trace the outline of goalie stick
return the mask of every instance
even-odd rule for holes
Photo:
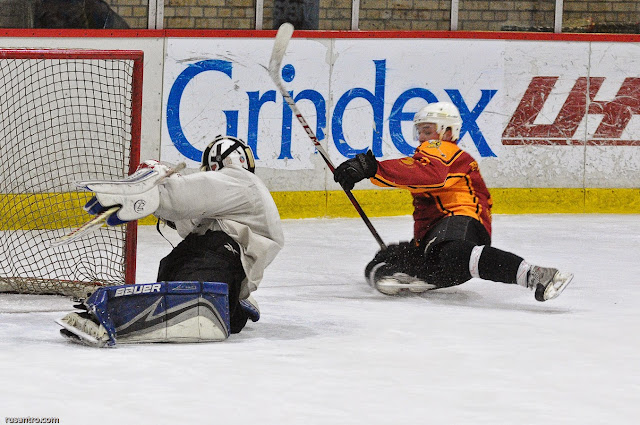
[[[76,229],[56,240],[50,242],[50,247],[55,247],[67,244],[75,241],[93,232],[104,224],[108,218],[108,217],[117,212],[120,208],[120,206],[114,206],[99,214]]]
[[[158,184],[168,177],[180,171],[187,166],[184,162],[179,164],[168,172],[167,174],[151,184],[147,184],[150,176],[149,169],[144,169],[143,174],[136,175],[137,172],[120,181],[105,181],[83,182],[78,182],[78,186],[86,190],[90,190],[88,186],[95,184],[100,185],[105,188],[105,193],[122,193],[117,186],[129,186],[133,183],[139,182],[146,191]],[[111,215],[116,213],[121,207],[118,205],[111,207],[97,215],[76,229],[65,235],[49,243],[50,247],[55,247],[67,244],[77,240],[93,232],[102,226]]]
[[[279,28],[277,32],[269,64],[268,71],[271,78],[287,103],[322,157],[332,173],[336,170],[327,153],[320,143],[315,134],[308,124],[306,120],[302,115],[291,96],[285,87],[280,75],[282,62],[290,39],[293,34],[294,28],[290,23],[283,23]],[[381,249],[386,249],[386,245],[381,238],[351,192],[352,191],[342,188],[379,245]]]

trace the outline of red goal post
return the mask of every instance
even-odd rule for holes
[[[67,245],[51,247],[49,243],[92,218],[81,208],[92,194],[76,190],[75,181],[122,178],[136,170],[140,159],[143,63],[143,52],[126,50],[36,49],[0,49],[0,292],[73,295],[84,298],[98,286],[135,283],[137,224],[99,229],[96,233]]]

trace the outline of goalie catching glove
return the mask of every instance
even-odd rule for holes
[[[159,191],[157,185],[165,178],[178,171],[155,160],[145,160],[133,174],[122,180],[116,181],[91,181],[79,182],[77,186],[96,193],[84,207],[84,210],[93,215],[98,215],[115,206],[120,207],[116,212],[110,215],[105,221],[107,225],[113,226],[122,224],[148,216],[154,213],[159,206]]]

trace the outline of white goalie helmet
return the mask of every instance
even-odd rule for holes
[[[453,104],[449,102],[436,102],[429,104],[418,111],[414,117],[414,137],[418,141],[418,135],[417,128],[418,124],[427,123],[432,123],[437,125],[437,131],[441,138],[447,128],[451,128],[452,134],[452,141],[458,140],[462,125],[462,120],[458,108]]]
[[[255,171],[255,161],[253,153],[249,147],[240,139],[230,136],[225,136],[219,135],[211,142],[203,152],[201,170],[204,171],[218,171],[226,166],[235,165],[239,166],[251,172]]]

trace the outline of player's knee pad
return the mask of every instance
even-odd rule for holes
[[[193,342],[220,341],[228,338],[230,331],[228,288],[225,283],[187,281],[189,282],[163,282],[144,284],[113,286],[100,288],[85,301],[84,305],[88,311],[107,332],[109,339],[107,345],[114,345],[118,343],[175,342]]]
[[[429,282],[436,284],[440,287],[446,287],[458,285],[471,279],[471,274],[469,270],[469,261],[472,251],[475,246],[473,243],[462,240],[442,240],[428,245],[425,249],[425,275],[429,276]]]
[[[431,248],[431,252],[434,256],[438,256],[441,261],[451,263],[456,266],[468,265],[470,255],[473,249],[476,245],[470,242],[462,240],[446,240],[437,244]]]

